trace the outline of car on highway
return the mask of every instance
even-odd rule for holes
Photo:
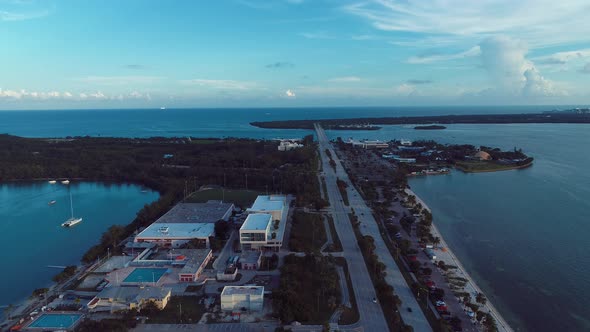
[[[373,303],[377,303],[377,299],[375,298],[372,299]]]
[[[412,312],[412,308],[411,307],[407,307],[407,311],[410,312]]]

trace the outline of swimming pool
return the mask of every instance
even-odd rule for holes
[[[66,313],[52,313],[50,314],[44,313],[33,321],[27,328],[63,328],[67,329],[73,326],[82,316],[82,314],[74,313],[70,314]]]
[[[123,281],[125,283],[158,282],[160,279],[168,270],[167,268],[137,268],[131,272]]]

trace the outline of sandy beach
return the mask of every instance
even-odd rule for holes
[[[475,300],[475,294],[480,293],[485,294],[477,285],[467,272],[445,241],[442,235],[439,231],[434,223],[432,223],[431,231],[433,235],[441,240],[439,248],[435,248],[437,260],[442,260],[448,265],[453,265],[458,267],[456,272],[457,276],[464,278],[468,280],[464,288],[465,292],[468,292],[471,296],[473,303],[477,303]],[[504,319],[486,296],[487,300],[485,305],[479,308],[481,311],[488,312],[492,315],[496,322],[498,331],[503,332],[513,332],[513,330]],[[430,208],[410,189],[406,189],[406,193],[415,197],[417,202],[418,202],[426,209],[431,212]],[[441,248],[447,248],[444,252]]]

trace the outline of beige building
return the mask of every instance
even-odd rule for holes
[[[149,303],[154,303],[160,309],[165,308],[171,296],[171,288],[163,287],[141,287],[133,286],[129,287],[123,286],[114,286],[105,288],[90,301],[87,306],[92,311],[108,311],[112,312],[130,310],[135,309],[140,310]]]
[[[240,311],[244,310],[255,311],[260,311],[263,309],[264,295],[264,286],[225,286],[221,294],[221,309],[225,311]]]

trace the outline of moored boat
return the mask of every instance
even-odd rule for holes
[[[48,183],[51,184],[56,184],[57,181],[55,180],[49,180]]]
[[[61,181],[62,184],[69,184],[70,182],[70,181],[66,179],[66,180]]]
[[[70,193],[70,203],[71,213],[71,217],[63,223],[60,225],[63,227],[71,227],[81,222],[82,222],[83,219],[74,217],[73,206],[73,204],[71,192]]]

